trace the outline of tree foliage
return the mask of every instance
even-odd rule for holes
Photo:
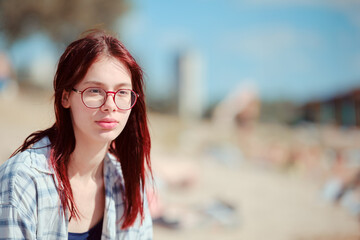
[[[16,40],[27,36],[38,31],[47,33],[55,42],[68,43],[76,38],[81,32],[99,26],[112,30],[115,22],[129,7],[127,0],[0,0],[0,31],[6,36],[6,40],[11,44]]]

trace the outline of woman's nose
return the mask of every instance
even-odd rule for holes
[[[108,93],[107,92],[105,101],[102,107],[100,108],[104,111],[114,111],[118,110],[117,106],[116,106],[114,97],[114,93]]]

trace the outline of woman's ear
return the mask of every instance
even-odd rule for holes
[[[69,91],[63,90],[62,97],[62,106],[65,108],[70,108],[70,103],[69,99],[70,93]]]

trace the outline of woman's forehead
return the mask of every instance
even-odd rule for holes
[[[80,83],[82,85],[110,86],[115,86],[119,87],[126,86],[131,87],[132,85],[131,74],[127,66],[117,59],[113,57],[102,57],[98,59],[91,65],[86,74]]]

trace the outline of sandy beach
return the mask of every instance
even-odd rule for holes
[[[209,122],[184,123],[175,117],[156,113],[149,113],[150,128],[153,142],[152,156],[155,179],[159,179],[155,188],[166,207],[168,216],[181,221],[181,227],[172,230],[155,224],[154,237],[159,240],[172,239],[176,240],[193,239],[229,239],[311,240],[360,239],[360,231],[358,219],[342,208],[324,200],[321,195],[322,183],[299,170],[286,171],[246,159],[241,149],[220,137],[216,137],[217,132]],[[3,163],[31,132],[50,126],[53,120],[53,109],[51,95],[45,92],[38,93],[27,91],[13,99],[0,99],[1,118],[0,131],[0,158]]]

